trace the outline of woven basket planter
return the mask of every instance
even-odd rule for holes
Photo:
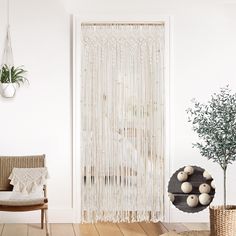
[[[211,236],[236,236],[236,206],[232,205],[227,205],[224,209],[224,206],[210,206],[210,222]]]

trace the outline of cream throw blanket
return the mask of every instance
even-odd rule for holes
[[[46,183],[46,181],[49,177],[47,168],[45,167],[43,168],[13,168],[12,172],[9,178],[11,180],[10,184],[14,186],[13,191],[15,192],[19,192],[27,195],[32,193],[38,190],[38,188],[42,188]]]

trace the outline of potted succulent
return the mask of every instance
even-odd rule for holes
[[[210,206],[210,213],[211,235],[218,236],[235,236],[236,230],[236,206],[226,205],[226,186],[227,170],[229,165],[236,160],[236,94],[231,92],[228,85],[227,87],[221,89],[219,93],[214,93],[206,104],[203,104],[194,99],[193,101],[194,105],[193,108],[189,108],[187,112],[189,115],[189,122],[191,122],[194,130],[198,135],[200,141],[192,145],[198,148],[201,154],[214,162],[219,164],[223,172],[224,196],[224,206]]]
[[[0,70],[0,74],[1,90],[2,96],[9,98],[13,97],[15,94],[17,84],[20,87],[21,84],[29,80],[25,77],[27,71],[23,69],[23,66],[17,67],[13,66],[9,66],[6,64],[4,64]]]

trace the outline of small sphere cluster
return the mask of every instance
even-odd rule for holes
[[[186,166],[183,171],[181,171],[177,174],[177,178],[179,182],[182,182],[181,187],[181,191],[186,194],[189,194],[186,200],[187,205],[190,207],[197,207],[199,203],[204,206],[205,206],[209,205],[212,199],[209,193],[213,187],[215,190],[215,185],[211,175],[206,171],[203,172],[203,177],[207,180],[212,180],[211,183],[211,187],[209,184],[205,183],[200,184],[198,188],[199,190],[200,195],[195,194],[191,194],[193,187],[191,183],[192,182],[188,182],[189,175],[190,176],[194,174],[194,167],[190,166]],[[169,198],[171,202],[175,202],[175,195],[172,193],[168,193]]]

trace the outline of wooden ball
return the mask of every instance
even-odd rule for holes
[[[192,184],[188,182],[185,182],[181,184],[181,190],[185,193],[190,193],[192,190]]]
[[[210,201],[211,203],[211,198],[209,194],[205,193],[203,193],[199,195],[199,200],[200,204],[206,206],[204,205],[209,205]]]
[[[214,190],[216,188],[215,183],[215,181],[213,179],[211,182],[211,186]]]
[[[186,181],[188,177],[187,173],[186,173],[183,171],[182,171],[178,173],[177,178],[180,182]]]
[[[194,172],[194,168],[191,166],[187,166],[184,168],[184,172],[188,174],[188,175],[192,175]]]
[[[168,193],[168,196],[171,202],[174,202],[175,198],[174,194],[170,193]]]
[[[189,197],[188,195],[187,201],[187,205],[190,207],[196,207],[198,204],[198,197],[195,195],[190,195]]]
[[[211,188],[208,184],[204,183],[200,185],[199,188],[199,192],[202,193],[209,193],[211,190]]]
[[[207,179],[207,180],[211,180],[212,178],[212,176],[205,170],[203,173],[203,177]]]

